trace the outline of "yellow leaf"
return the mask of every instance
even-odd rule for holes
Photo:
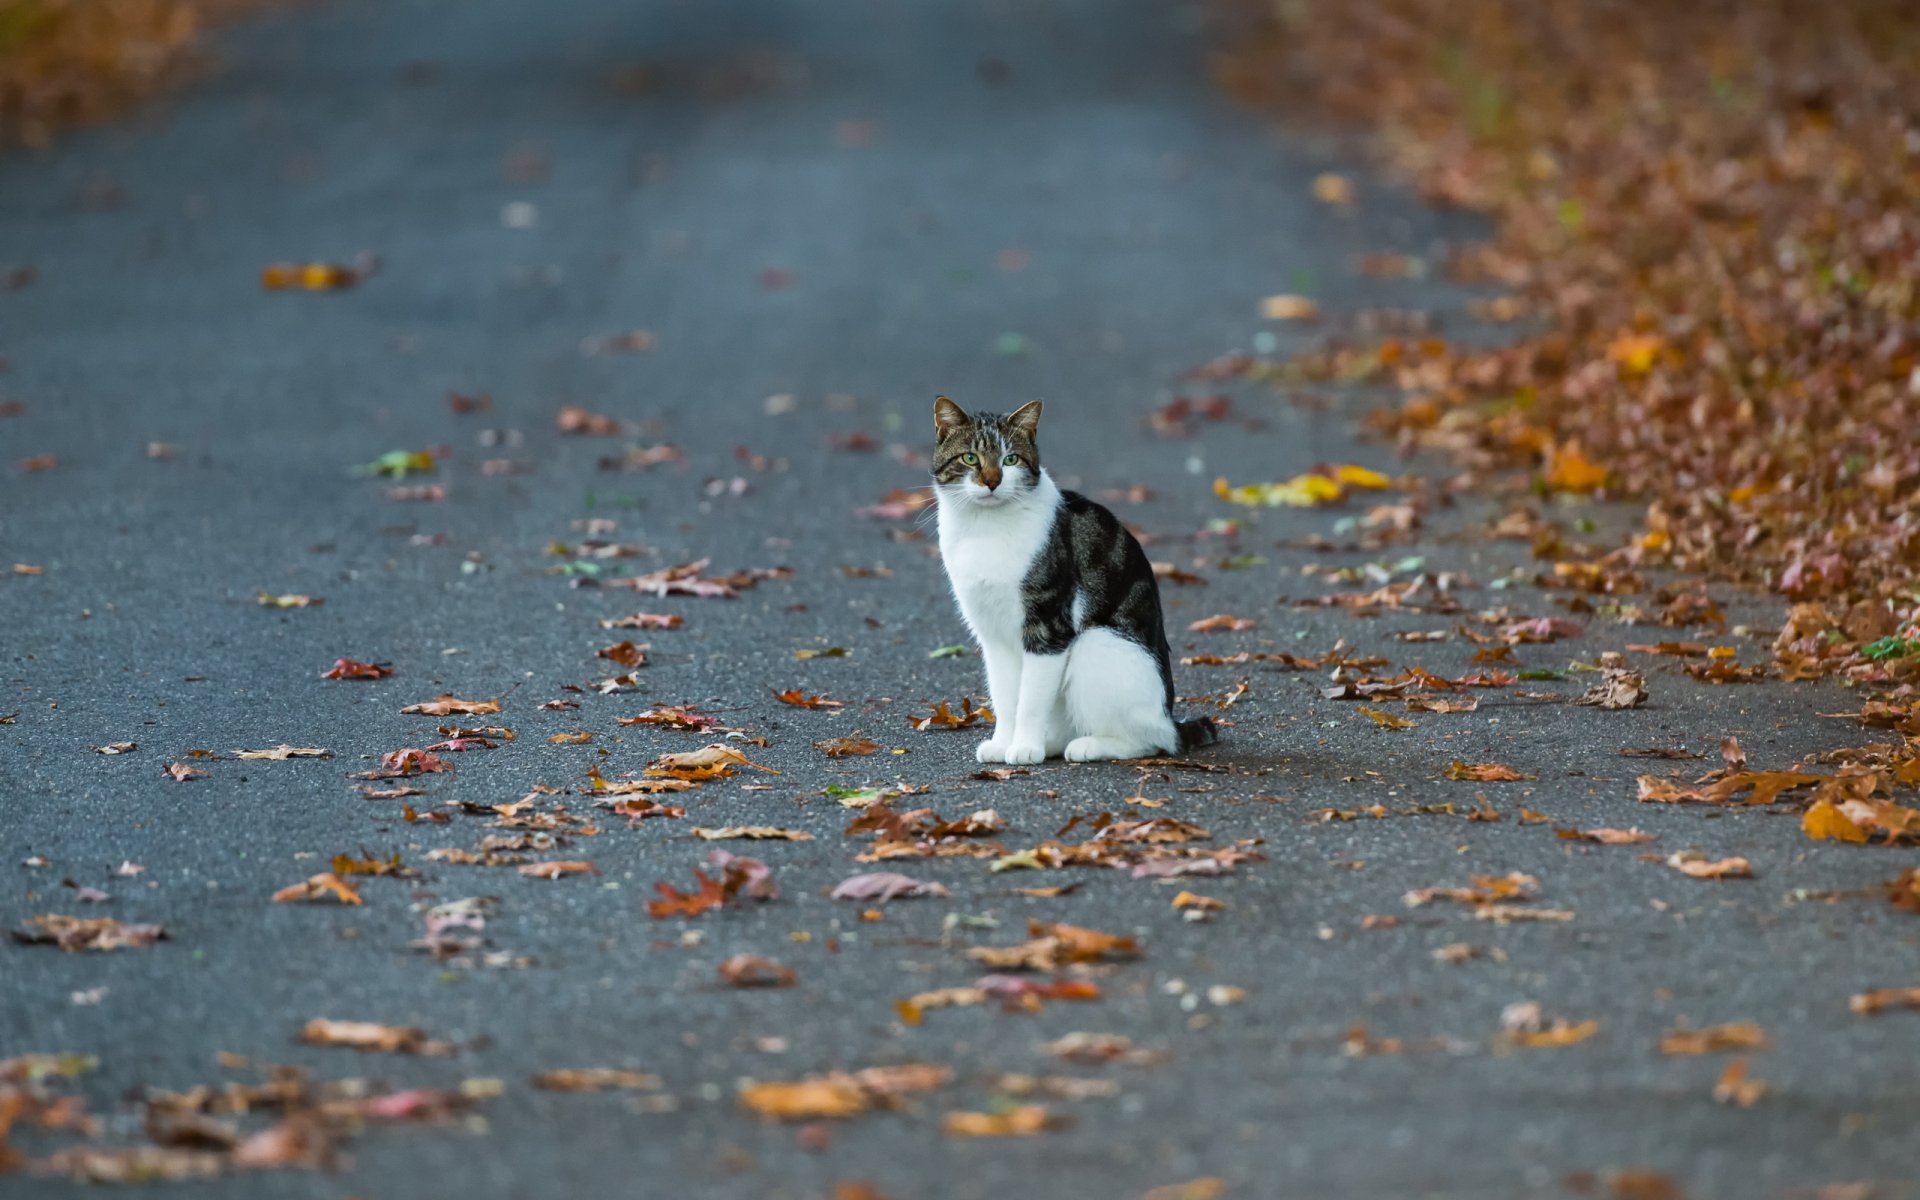
[[[1225,479],[1216,479],[1214,486],[1215,494],[1229,502],[1251,506],[1279,507],[1314,507],[1340,498],[1344,492],[1341,484],[1325,475],[1307,473],[1283,482],[1248,484],[1230,487]]]
[[[1608,357],[1621,367],[1623,372],[1630,375],[1643,375],[1651,369],[1658,354],[1664,347],[1664,340],[1657,335],[1643,334],[1623,334],[1612,341],[1608,347]]]
[[[1609,470],[1586,457],[1576,445],[1551,449],[1543,480],[1549,488],[1562,491],[1590,492],[1605,484],[1610,474]]]
[[[1335,467],[1334,478],[1339,482],[1351,487],[1370,489],[1387,489],[1391,483],[1390,478],[1381,472],[1355,465],[1348,464]]]
[[[1803,832],[1812,840],[1837,840],[1855,843],[1864,843],[1869,840],[1868,831],[1852,822],[1831,801],[1821,800],[1812,805],[1803,815],[1802,824]]]

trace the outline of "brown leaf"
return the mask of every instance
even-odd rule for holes
[[[1569,829],[1556,829],[1557,835],[1563,839],[1578,840],[1610,845],[1645,844],[1656,840],[1655,835],[1633,828],[1621,829],[1601,827],[1588,830]]]
[[[1749,1078],[1750,1059],[1742,1057],[1729,1062],[1714,1086],[1712,1095],[1716,1102],[1733,1105],[1743,1108],[1750,1107],[1764,1097],[1770,1090],[1770,1085],[1762,1080]]]
[[[184,782],[196,779],[205,778],[209,773],[203,769],[193,767],[183,763],[176,762],[163,765],[163,772],[175,781]]]
[[[552,1069],[536,1073],[533,1078],[533,1085],[541,1090],[570,1093],[593,1092],[618,1089],[637,1090],[657,1088],[661,1083],[657,1076],[633,1070],[602,1067]]]
[[[943,1119],[942,1130],[951,1137],[1020,1137],[1037,1135],[1050,1129],[1060,1128],[1069,1122],[1054,1115],[1044,1105],[1018,1105],[990,1113],[961,1111],[948,1112]]]
[[[1523,773],[1499,763],[1484,763],[1470,764],[1455,759],[1444,774],[1445,779],[1459,781],[1492,782],[1520,781],[1535,780],[1536,776]]]
[[[813,840],[813,834],[804,831],[768,826],[745,826],[738,825],[714,828],[695,827],[690,830],[693,836],[706,841],[733,839],[807,841]]]
[[[1590,686],[1582,696],[1572,701],[1574,705],[1598,707],[1604,710],[1619,710],[1635,708],[1645,703],[1649,696],[1644,676],[1638,673],[1616,668],[1608,668],[1603,671],[1602,681]]]
[[[573,860],[571,861],[551,861],[522,864],[517,869],[519,874],[528,877],[553,880],[572,875],[587,874],[598,875],[600,873],[591,861]]]
[[[1402,730],[1416,727],[1416,722],[1374,707],[1362,705],[1357,710],[1380,727],[1391,730]]]
[[[1241,618],[1228,614],[1218,614],[1191,622],[1187,628],[1192,632],[1240,632],[1258,628],[1258,620]]]
[[[814,747],[832,759],[850,756],[864,756],[874,754],[881,748],[879,744],[867,738],[859,736],[848,736],[814,742]]]
[[[497,700],[482,700],[476,701],[462,700],[448,694],[443,694],[432,701],[405,706],[400,711],[405,714],[440,716],[459,715],[489,715],[501,712],[501,703]]]
[[[728,985],[738,988],[774,988],[792,986],[796,981],[795,973],[791,969],[763,956],[742,953],[731,956],[719,965],[719,974]]]
[[[803,690],[796,689],[783,692],[775,690],[773,694],[780,702],[797,707],[813,709],[844,707],[844,702],[831,699],[823,695],[808,696]]]
[[[11,936],[21,944],[51,944],[66,952],[108,952],[124,948],[144,948],[167,937],[164,927],[156,924],[124,924],[112,918],[80,918],[57,914],[45,914],[29,918],[26,922],[31,931],[14,930]]]
[[[1819,800],[1809,807],[1802,816],[1801,826],[1806,836],[1814,840],[1836,840],[1853,843],[1866,843],[1870,837],[1868,829],[1854,823],[1831,801]]]
[[[299,1040],[307,1044],[345,1047],[367,1052],[383,1052],[430,1056],[442,1056],[454,1053],[456,1049],[451,1043],[431,1040],[418,1027],[385,1025],[369,1022],[315,1018],[304,1024]]]
[[[991,709],[984,706],[976,708],[971,697],[964,697],[962,701],[962,711],[956,715],[946,702],[935,703],[929,716],[909,718],[910,726],[917,731],[926,731],[934,728],[955,729],[968,728],[983,722],[992,722],[994,718]]]
[[[331,897],[344,905],[359,906],[364,903],[357,890],[332,871],[313,875],[303,882],[283,888],[273,894],[272,901],[276,903],[310,902]]]
[[[389,677],[394,673],[390,664],[363,662],[343,657],[337,659],[333,666],[321,676],[325,679],[364,680],[375,680]]]
[[[621,666],[631,669],[645,665],[648,660],[646,651],[649,647],[645,645],[637,645],[629,639],[600,649],[595,652],[596,656],[612,661]]]
[[[1691,851],[1682,851],[1669,856],[1665,861],[1667,866],[1698,879],[1752,878],[1753,874],[1750,862],[1742,857],[1730,857],[1718,860],[1710,860],[1704,855]]]
[[[1853,995],[1849,1001],[1849,1007],[1852,1012],[1863,1015],[1875,1014],[1890,1008],[1920,1008],[1920,987],[1897,987],[1874,989]]]
[[[1732,1050],[1757,1050],[1770,1048],[1771,1041],[1759,1025],[1747,1021],[1713,1026],[1700,1029],[1675,1029],[1664,1034],[1658,1046],[1661,1053],[1673,1056],[1690,1056]]]

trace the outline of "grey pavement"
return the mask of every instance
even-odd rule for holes
[[[1305,349],[1370,308],[1423,309],[1449,337],[1488,338],[1454,284],[1357,275],[1359,253],[1433,254],[1482,230],[1374,181],[1336,146],[1281,135],[1210,92],[1195,9],[1125,2],[668,3],[349,0],[262,20],[222,39],[227,65],[200,89],[121,124],[0,161],[0,264],[37,267],[38,282],[1,296],[0,453],[0,570],[0,620],[0,922],[88,909],[61,880],[112,892],[99,914],[166,924],[169,941],[103,956],[0,944],[0,1051],[97,1054],[79,1089],[124,1129],[130,1092],[236,1078],[216,1052],[411,1087],[502,1080],[472,1124],[370,1128],[341,1172],[232,1174],[192,1189],[237,1197],[823,1197],[849,1179],[893,1197],[1112,1197],[1217,1176],[1232,1197],[1562,1197],[1634,1168],[1664,1173],[1690,1197],[1788,1197],[1861,1180],[1913,1194],[1920,1014],[1850,1015],[1850,993],[1918,982],[1915,922],[1873,896],[1913,853],[1807,842],[1788,813],[1635,803],[1636,773],[1703,774],[1730,733],[1762,768],[1864,740],[1839,688],[1709,687],[1649,660],[1650,705],[1617,714],[1488,692],[1481,710],[1380,730],[1310,671],[1183,666],[1183,695],[1249,682],[1210,771],[1051,764],[1002,783],[973,779],[976,732],[913,732],[908,717],[981,690],[975,657],[928,657],[964,637],[928,543],[854,510],[919,483],[934,393],[992,409],[1043,396],[1042,450],[1055,475],[1088,491],[1151,488],[1122,514],[1208,584],[1166,588],[1176,653],[1357,650],[1459,675],[1472,644],[1392,639],[1460,618],[1291,607],[1328,587],[1299,568],[1414,556],[1472,577],[1467,607],[1559,614],[1548,592],[1488,584],[1530,561],[1526,545],[1465,535],[1507,505],[1484,495],[1435,512],[1422,541],[1372,554],[1297,549],[1363,509],[1231,510],[1210,482],[1280,479],[1324,461],[1406,470],[1355,432],[1364,392],[1184,382],[1184,371],[1269,335],[1277,352]],[[413,826],[347,778],[442,723],[398,710],[441,693],[501,698],[516,740],[421,781],[420,811],[615,778],[703,738],[615,722],[654,704],[695,704],[767,740],[751,770],[685,794],[682,820],[609,820],[550,857],[591,859],[600,875],[548,881],[426,857],[494,832],[479,815]],[[1212,922],[1183,921],[1168,885],[1096,868],[991,874],[980,858],[894,863],[953,895],[891,903],[877,922],[824,892],[861,866],[829,788],[905,782],[948,817],[993,806],[1010,850],[1044,841],[1076,814],[1134,811],[1204,824],[1217,844],[1258,837],[1267,860],[1185,885],[1226,902]],[[957,1007],[902,1025],[895,1000],[978,977],[963,948],[1016,941],[1030,916],[1139,936],[1144,957],[1096,974],[1105,998],[1024,1015]],[[738,1082],[913,1061],[951,1064],[955,1082],[910,1104],[803,1134],[740,1109]],[[656,880],[686,884],[707,850],[691,826],[783,825],[815,840],[719,844],[774,866],[780,900],[658,923],[643,912]],[[714,571],[792,567],[731,601],[572,586],[551,544],[579,545],[590,517],[651,556],[597,560],[605,578],[710,557]],[[993,1108],[1003,1072],[1112,1078],[1118,1096],[1048,1102],[1074,1124],[1022,1140],[948,1137],[943,1113]],[[534,966],[460,971],[410,951],[426,903],[496,895],[490,943]],[[1664,1030],[1754,1020],[1774,1041],[1751,1065],[1772,1091],[1749,1109],[1710,1098],[1727,1056],[1663,1057]],[[1406,908],[1407,890],[1525,871],[1570,922],[1487,923],[1456,903]],[[457,1058],[411,1058],[296,1045],[313,1016],[412,1024],[463,1046]],[[364,907],[270,904],[273,892],[360,850],[403,857],[419,877],[363,881]],[[600,620],[640,608],[683,615],[622,695],[563,691],[613,673]],[[349,469],[388,451],[442,447],[443,501],[397,502]],[[351,291],[263,293],[263,265],[370,255],[380,269]],[[1566,1049],[1497,1049],[1502,1010],[1521,1001],[1601,1030]],[[537,1070],[625,1066],[660,1076],[653,1098],[537,1091]],[[1162,1064],[1074,1067],[1037,1048],[1072,1030],[1125,1034]],[[1674,634],[1593,619],[1581,639],[1519,650],[1533,670]],[[1242,418],[1164,439],[1145,420],[1171,396],[1227,390]],[[797,971],[796,987],[748,992],[721,986],[716,964],[739,951],[771,955]],[[1757,879],[1699,882],[1641,856],[1689,850],[1751,858]],[[1262,323],[1262,296],[1310,293],[1326,326]],[[1444,781],[1450,760],[1505,762],[1538,779],[1490,785]],[[627,439],[561,434],[565,404],[633,423]],[[684,460],[634,471],[600,469],[629,443],[680,447]],[[1557,837],[1568,827],[1642,827],[1652,846],[1593,846]],[[1352,213],[1315,202],[1309,181],[1330,169],[1358,180]],[[249,763],[231,752],[283,743],[330,748],[332,759]],[[321,681],[337,656],[392,663],[381,682]],[[1188,635],[1185,624],[1218,611],[1259,618],[1252,633]],[[1503,820],[1411,812],[1483,792]],[[1777,604],[1715,591],[1739,622],[1777,624]],[[828,760],[811,743],[860,732],[881,755]],[[12,1175],[0,1195],[67,1196],[76,1184]],[[846,704],[804,712],[769,695],[796,687]],[[1621,758],[1649,745],[1706,753],[1699,763]],[[324,596],[319,608],[262,608],[259,591]],[[1461,941],[1503,954],[1449,965],[1431,951]],[[1404,1053],[1348,1054],[1356,1025]],[[608,352],[600,340],[640,329],[651,349]],[[455,414],[446,393],[491,396],[489,412]],[[1237,538],[1190,539],[1220,517],[1242,519]],[[1581,676],[1511,688],[1577,695]],[[1075,892],[1044,900],[1011,889],[1070,882]],[[172,761],[201,762],[205,779],[166,779]]]

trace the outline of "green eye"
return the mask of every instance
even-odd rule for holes
[[[980,459],[976,453],[968,452],[961,457],[964,464],[971,466],[978,465]]]
[[[1010,453],[1003,458],[1002,463],[1008,466],[1018,465],[1022,462],[1019,455]]]

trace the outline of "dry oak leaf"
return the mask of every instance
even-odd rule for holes
[[[797,981],[793,970],[771,959],[758,955],[742,953],[731,956],[719,965],[718,972],[726,983],[737,988],[774,988],[791,986]]]
[[[830,758],[838,758],[850,756],[864,756],[876,753],[881,747],[871,739],[859,736],[848,736],[814,742],[814,747]]]
[[[1696,1029],[1675,1029],[1664,1034],[1659,1044],[1661,1054],[1676,1056],[1690,1056],[1730,1050],[1756,1050],[1769,1048],[1771,1044],[1769,1037],[1759,1025],[1749,1022],[1737,1022]]]
[[[1891,1008],[1920,1008],[1920,987],[1875,988],[1852,996],[1849,1001],[1849,1009],[1856,1014],[1869,1015]]]
[[[875,900],[881,901],[925,896],[942,897],[949,895],[948,889],[937,882],[916,880],[903,874],[891,872],[875,872],[853,876],[836,885],[830,894],[833,899]]]
[[[501,712],[501,703],[497,700],[481,700],[475,701],[463,700],[449,694],[443,694],[432,701],[405,706],[400,710],[402,714],[439,716],[462,715],[490,715]]]
[[[371,1022],[349,1021],[315,1018],[305,1024],[298,1040],[307,1044],[345,1047],[367,1052],[385,1052],[429,1056],[444,1056],[454,1053],[456,1048],[452,1043],[427,1039],[425,1032],[416,1027],[385,1025]]]
[[[1753,878],[1751,863],[1744,857],[1730,857],[1718,860],[1710,860],[1705,855],[1691,851],[1682,851],[1669,856],[1665,861],[1666,865],[1691,877],[1699,879]]]
[[[772,694],[781,702],[793,706],[812,709],[844,707],[844,702],[831,699],[822,694],[809,696],[801,689],[784,691],[772,690]]]
[[[989,1113],[962,1111],[949,1112],[943,1118],[942,1129],[948,1136],[971,1137],[986,1137],[1033,1136],[1051,1129],[1061,1128],[1070,1123],[1063,1117],[1057,1116],[1043,1105],[1024,1104]]]
[[[29,918],[26,923],[31,929],[11,931],[13,939],[23,944],[51,944],[66,952],[108,952],[124,948],[144,948],[167,937],[163,926],[156,924],[124,924],[112,918],[81,918],[58,914],[44,914]]]
[[[813,840],[813,834],[803,831],[770,826],[747,826],[738,825],[713,828],[696,827],[691,830],[692,835],[702,840],[773,840],[806,841]]]
[[[1141,953],[1137,940],[1061,923],[1049,923],[1030,919],[1028,925],[1029,941],[1010,947],[972,947],[967,952],[967,957],[997,971],[1012,970],[1051,970],[1064,963],[1101,961],[1110,958],[1134,958]]]
[[[869,1068],[851,1073],[837,1072],[790,1082],[752,1082],[742,1088],[738,1098],[743,1106],[761,1115],[781,1119],[854,1116],[876,1106],[895,1106],[903,1094],[937,1089],[951,1081],[953,1073],[950,1067],[935,1064],[909,1063],[894,1066]]]
[[[175,762],[163,765],[163,772],[175,781],[183,782],[206,777],[209,773],[202,769],[190,766],[183,763]]]
[[[1527,781],[1537,779],[1534,775],[1523,773],[1499,763],[1483,763],[1469,764],[1460,760],[1454,760],[1444,774],[1444,778],[1455,781],[1494,782]]]
[[[551,735],[548,740],[550,744],[584,744],[591,741],[593,735],[590,731],[582,730],[565,731]]]
[[[313,747],[297,747],[283,743],[270,749],[258,750],[243,750],[235,751],[235,757],[242,760],[284,761],[296,758],[332,758],[332,752],[328,749]]]
[[[1402,730],[1416,727],[1417,723],[1413,721],[1374,707],[1362,705],[1357,710],[1378,726],[1391,730]]]
[[[305,881],[280,889],[271,896],[274,903],[292,903],[313,901],[330,897],[345,905],[358,906],[363,905],[363,900],[356,888],[346,882],[333,872],[314,874]]]
[[[543,1090],[574,1093],[621,1089],[650,1089],[658,1087],[660,1082],[657,1076],[632,1070],[598,1067],[553,1069],[537,1073],[533,1078],[534,1086]]]
[[[522,864],[517,869],[519,874],[528,877],[553,880],[572,875],[587,874],[597,875],[600,873],[591,861],[577,860],[551,861]]]

